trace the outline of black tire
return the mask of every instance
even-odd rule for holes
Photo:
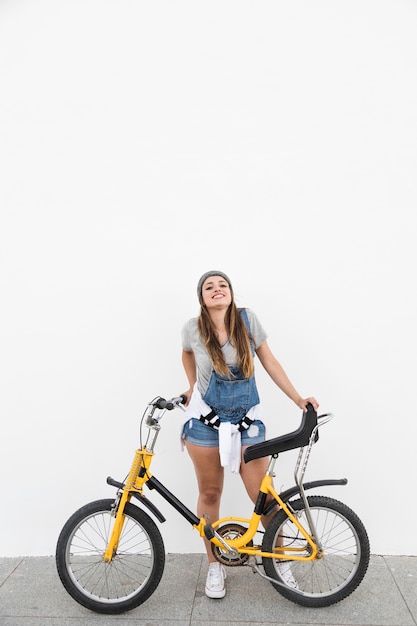
[[[263,558],[263,564],[266,575],[282,584],[271,583],[281,595],[297,604],[310,607],[326,607],[341,601],[353,592],[361,582],[368,568],[370,552],[369,541],[366,530],[357,515],[348,507],[335,499],[318,496],[309,496],[308,501],[318,538],[322,545],[323,558],[312,561],[282,561],[281,559]],[[276,545],[291,548],[306,548],[300,555],[310,554],[309,546],[295,525],[281,509],[272,519],[266,530],[262,546],[262,551],[273,552]],[[290,503],[303,527],[309,529],[304,502],[300,499]],[[293,579],[293,584],[289,583],[283,574],[288,566]],[[297,588],[293,586],[295,580]]]
[[[66,590],[78,603],[95,612],[109,614],[116,614],[128,611],[138,606],[148,599],[158,586],[164,570],[165,562],[165,550],[160,532],[154,521],[142,510],[130,503],[125,504],[125,520],[117,552],[111,563],[105,563],[103,557],[115,519],[110,513],[114,502],[111,498],[90,502],[74,513],[65,524],[58,539],[56,550],[56,563],[59,576]]]

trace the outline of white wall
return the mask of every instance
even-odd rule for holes
[[[180,360],[182,323],[198,312],[195,290],[199,275],[215,267],[231,275],[239,305],[253,307],[269,332],[269,343],[302,394],[314,394],[335,418],[323,431],[306,478],[348,476],[349,486],[324,490],[351,505],[367,525],[373,554],[417,554],[413,523],[417,510],[414,496],[416,417],[416,332],[417,86],[417,3],[403,0],[283,1],[139,2],[135,0],[1,0],[0,5],[0,272],[1,497],[0,556],[53,554],[60,527],[74,510],[90,500],[114,495],[105,476],[124,477],[138,442],[138,417],[154,395],[177,395],[187,387]],[[179,451],[178,434],[182,413],[167,417],[153,472],[192,508],[196,505],[196,487],[189,457]],[[258,367],[259,383],[270,437],[294,428],[301,415]],[[201,551],[200,539],[181,517],[153,496],[169,520],[161,528],[169,552]],[[228,472],[223,514],[251,512],[237,478]],[[282,456],[277,485],[291,485],[292,455]]]

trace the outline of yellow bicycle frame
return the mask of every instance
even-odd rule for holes
[[[258,530],[260,522],[262,516],[254,511],[250,519],[237,517],[229,517],[220,519],[209,525],[214,534],[209,540],[220,548],[227,548],[238,553],[269,558],[303,561],[312,561],[322,557],[321,552],[314,539],[294,515],[273,487],[272,480],[273,472],[267,471],[262,480],[260,488],[260,494],[270,494],[303,536],[309,546],[308,555],[302,555],[298,553],[307,551],[305,547],[283,547],[277,546],[274,552],[262,552],[259,547],[249,545]],[[116,507],[115,521],[109,542],[103,557],[105,562],[111,562],[117,551],[124,522],[124,512],[126,503],[130,501],[133,495],[140,494],[146,504],[146,499],[143,495],[143,485],[152,480],[152,486],[181,513],[189,520],[198,531],[201,537],[205,537],[208,523],[205,517],[199,519],[156,480],[149,471],[154,453],[144,445],[141,449],[137,450],[129,473],[126,482],[119,492],[119,500]],[[216,529],[225,523],[230,521],[248,523],[248,528],[244,534],[234,539],[225,540],[216,535]]]

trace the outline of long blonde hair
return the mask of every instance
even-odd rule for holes
[[[225,324],[230,344],[236,349],[238,364],[245,378],[253,377],[254,371],[254,365],[252,352],[250,342],[251,338],[240,313],[234,302],[232,293],[232,301],[225,314]],[[212,363],[214,370],[219,374],[228,378],[232,378],[233,376],[225,360],[224,355],[213,324],[206,307],[202,304],[198,324],[198,329]]]

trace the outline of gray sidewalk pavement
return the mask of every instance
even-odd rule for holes
[[[164,574],[157,590],[144,604],[125,614],[113,616],[96,614],[77,604],[65,591],[56,573],[54,557],[30,557],[0,558],[0,626],[133,626],[213,626],[238,625],[265,626],[270,625],[325,626],[417,626],[417,556],[372,556],[368,571],[361,584],[352,595],[336,605],[321,609],[303,608],[288,601],[275,591],[271,584],[252,572],[249,567],[227,568],[227,596],[220,600],[210,600],[203,594],[207,565],[203,554],[168,554]]]

